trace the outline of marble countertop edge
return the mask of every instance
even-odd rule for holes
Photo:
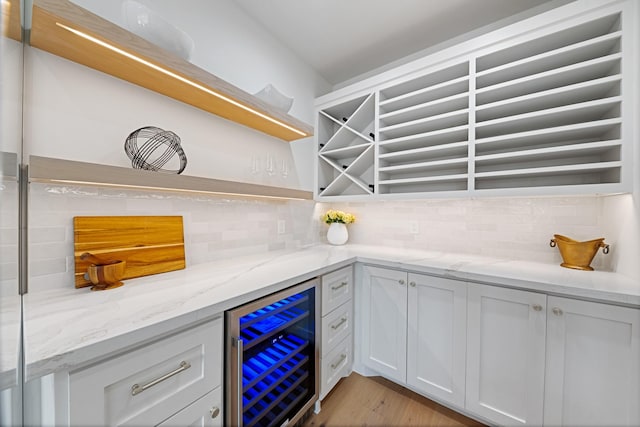
[[[100,293],[67,288],[25,295],[25,376],[27,380],[55,372],[77,369],[128,349],[139,346],[203,321],[217,317],[224,311],[277,291],[356,262],[366,263],[466,281],[491,284],[590,300],[640,307],[640,284],[619,274],[603,272],[582,272],[547,264],[491,258],[481,256],[358,245],[333,246],[317,245],[294,251],[283,251],[197,265],[183,270],[129,280],[123,287]],[[72,319],[82,319],[90,316],[93,322],[70,324]],[[65,325],[59,328],[55,324]]]

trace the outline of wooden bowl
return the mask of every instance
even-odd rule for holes
[[[124,276],[126,265],[126,261],[121,261],[117,260],[104,264],[93,264],[89,266],[87,271],[89,280],[95,285],[90,290],[106,290],[116,288],[121,286],[124,284],[120,281]]]

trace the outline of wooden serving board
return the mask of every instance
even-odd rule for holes
[[[84,217],[74,217],[75,288],[79,288],[93,285],[84,276],[90,263],[79,258],[83,253],[88,252],[106,262],[116,260],[126,260],[125,279],[184,269],[186,265],[184,247],[183,220],[182,216],[86,216]]]

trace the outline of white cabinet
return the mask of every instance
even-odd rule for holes
[[[546,295],[531,292],[469,283],[468,290],[466,409],[499,425],[526,425],[541,426],[543,419],[543,405],[545,356]]]
[[[220,427],[223,425],[222,406],[222,387],[218,388],[207,394],[168,419],[159,424],[158,427]]]
[[[320,401],[326,396],[342,377],[348,376],[351,372],[353,353],[353,317],[354,313],[353,306],[353,268],[349,266],[324,275],[321,279],[322,287],[322,314],[320,372]]]
[[[454,192],[466,191],[468,187],[469,133],[469,61],[435,68],[417,78],[380,89],[379,126],[378,185],[380,194],[422,193],[447,191]]]
[[[545,380],[545,394],[544,425],[549,426],[640,426],[640,350],[640,310],[550,296],[548,300],[547,323],[547,362]]]
[[[425,395],[498,425],[565,426],[588,425],[592,426],[615,425],[632,427],[640,424],[640,309],[629,308],[552,296],[536,292],[463,282],[371,266],[363,266],[361,299],[362,363],[368,368],[402,385],[406,385]]]
[[[318,99],[318,187],[315,194],[321,199],[423,197],[449,195],[568,194],[629,192],[632,188],[634,135],[638,130],[638,93],[633,82],[638,72],[638,19],[634,1],[577,1],[448,48],[382,73]],[[374,141],[351,128],[365,116]]]
[[[125,426],[156,425],[190,405],[209,392],[222,385],[223,325],[221,317],[212,321],[86,368],[69,373],[69,417],[71,426]],[[212,402],[222,409],[220,403]]]
[[[5,427],[22,425],[22,404],[21,406],[22,398],[19,387],[15,386],[0,390],[0,426]]]
[[[466,316],[466,283],[454,280],[409,273],[408,278],[408,326],[407,349],[407,383],[414,388],[442,401],[448,402],[460,407],[464,407],[465,391],[465,380]]]
[[[460,406],[464,406],[466,327],[466,284],[460,281],[368,266],[364,266],[362,291],[363,362],[369,368],[400,383],[405,383],[431,397]]]
[[[353,268],[349,266],[322,276],[322,316],[325,316],[338,307],[351,300],[353,293]]]
[[[367,95],[341,102],[325,108],[318,112],[317,133],[318,154],[316,195],[327,196],[348,194],[353,195],[369,195],[373,193],[374,171],[374,94]]]
[[[351,372],[351,368],[353,361],[353,341],[351,335],[343,340],[321,358],[321,389],[320,400],[323,400],[338,382],[342,378],[348,376]]]
[[[406,383],[407,303],[407,273],[401,271],[365,266],[363,270],[362,295],[361,305],[362,309],[362,352],[364,365],[399,383]]]

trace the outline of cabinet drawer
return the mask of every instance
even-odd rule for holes
[[[222,387],[218,388],[204,396],[168,419],[157,425],[157,427],[177,427],[194,426],[221,427],[223,424]]]
[[[353,307],[351,301],[349,301],[336,309],[326,316],[322,318],[322,355],[329,353],[332,349],[348,335],[350,335],[353,328]]]
[[[352,336],[350,335],[341,342],[329,353],[321,359],[321,387],[320,399],[322,400],[337,383],[343,377],[348,375],[351,371],[352,359]]]
[[[347,301],[350,300],[353,292],[353,268],[350,266],[344,268],[322,276],[322,317]]]
[[[70,420],[72,425],[128,426],[155,425],[184,408],[221,384],[222,369],[223,329],[222,317],[207,323],[90,367],[71,373],[69,378]]]

